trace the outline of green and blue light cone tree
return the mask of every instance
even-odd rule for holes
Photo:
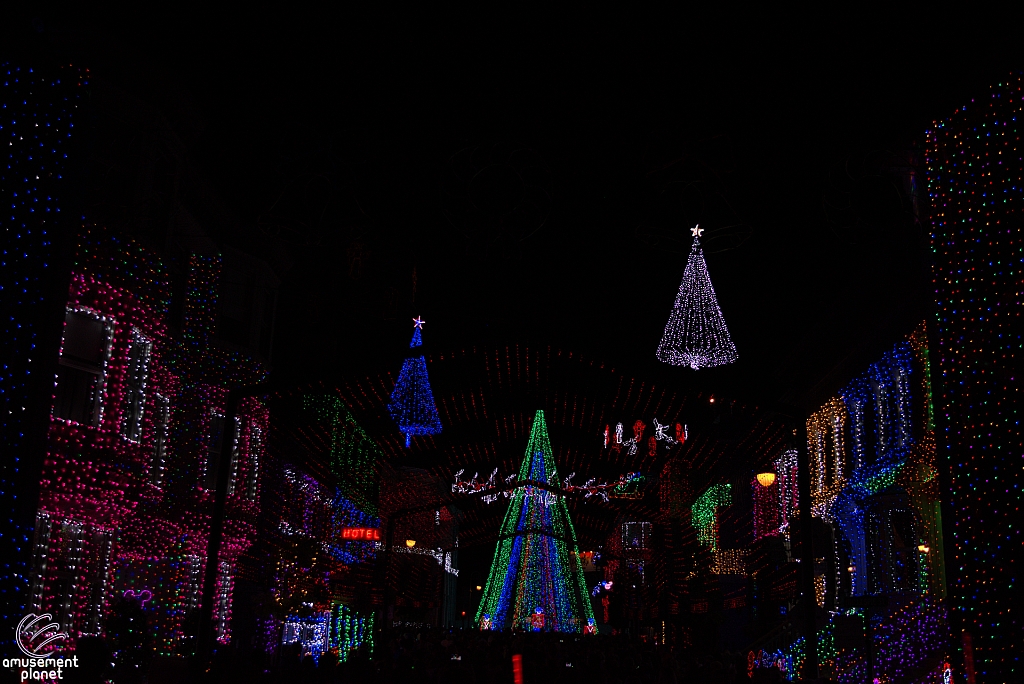
[[[558,488],[559,482],[543,411],[538,409],[518,476],[521,485],[514,490],[501,529],[493,562],[475,620],[482,629],[572,632],[583,633],[594,617],[585,583],[575,532],[564,496],[531,483],[542,483]]]

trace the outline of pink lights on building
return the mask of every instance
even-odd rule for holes
[[[128,240],[95,229],[83,237],[71,280],[37,515],[32,576],[32,601],[36,610],[50,612],[72,637],[100,633],[113,597],[145,588],[152,593],[146,609],[153,611],[159,654],[181,653],[187,619],[198,606],[212,498],[208,485],[210,458],[222,438],[235,442],[215,605],[217,639],[229,641],[235,563],[256,537],[254,521],[259,511],[259,477],[270,414],[256,398],[242,401],[234,427],[222,424],[228,386],[260,381],[266,374],[259,359],[236,349],[228,350],[214,339],[220,257],[190,257],[180,340],[169,328],[170,273],[153,253]]]

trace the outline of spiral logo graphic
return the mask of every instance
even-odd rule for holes
[[[16,643],[20,651],[25,655],[33,658],[45,656],[44,649],[53,642],[67,639],[68,634],[59,631],[61,626],[56,622],[45,623],[53,618],[48,612],[41,615],[30,613],[19,622],[16,629]]]

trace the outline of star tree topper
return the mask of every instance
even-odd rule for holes
[[[414,327],[422,330],[422,328],[425,322],[422,318],[418,316],[417,318],[412,319],[414,323]]]
[[[704,230],[699,228],[699,223],[690,229],[693,237],[699,237],[703,234]]]

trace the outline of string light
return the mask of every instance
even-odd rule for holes
[[[4,513],[0,527],[0,606],[0,619],[12,626],[30,609],[36,589],[30,588],[34,510],[27,509],[38,484],[37,456],[27,452],[39,422],[29,409],[38,382],[47,382],[38,371],[57,353],[56,342],[47,331],[48,311],[57,315],[65,302],[54,301],[47,283],[59,252],[52,236],[62,230],[73,230],[64,202],[66,175],[79,99],[87,93],[89,71],[66,67],[46,72],[3,63],[2,106],[0,134],[7,163],[0,164],[0,195],[5,229],[0,233],[3,257],[0,261],[0,331],[0,430],[5,466],[0,472],[0,504]]]
[[[989,95],[956,110],[950,118],[935,123],[927,135],[926,169],[931,208],[931,239],[938,324],[936,358],[942,389],[939,402],[945,466],[950,475],[955,578],[951,586],[952,604],[965,631],[965,657],[970,642],[978,681],[1020,681],[1021,637],[1019,563],[1015,559],[1022,545],[1019,517],[1022,472],[1017,464],[1024,447],[1020,417],[1021,293],[1024,280],[1024,241],[1020,228],[1020,209],[1024,178],[1021,159],[1022,80],[1017,75],[991,88]]]
[[[319,663],[319,658],[329,649],[330,619],[330,613],[323,612],[309,618],[292,617],[285,620],[282,631],[281,643],[285,645],[298,642],[301,646],[303,654],[310,654],[316,663]]]
[[[544,628],[559,632],[582,632],[593,614],[584,579],[575,532],[564,497],[551,496],[530,485],[515,488],[501,528],[494,558],[475,620],[481,626],[485,615],[489,616],[494,629],[502,630],[516,628],[529,631],[533,628],[538,610],[544,617]],[[543,411],[538,409],[534,419],[524,458],[520,467],[518,482],[558,483],[558,477]]]
[[[824,575],[818,574],[813,577],[813,580],[816,604],[820,607],[824,607],[826,598],[826,579]]]
[[[929,394],[917,395],[912,391],[911,375],[922,372],[921,361],[928,355],[923,326],[905,342],[901,342],[847,385],[839,396],[830,400],[807,419],[808,448],[810,457],[812,514],[828,522],[838,524],[855,570],[851,579],[854,595],[874,591],[921,591],[927,586],[930,568],[914,559],[897,559],[891,529],[893,524],[904,526],[899,535],[925,535],[933,539],[942,532],[933,524],[938,506],[937,490],[923,490],[921,478],[931,479],[934,442],[927,422],[915,430],[913,420],[915,400],[924,407],[931,402]],[[898,485],[911,494],[907,518],[899,507],[877,509],[868,497]],[[917,529],[915,521],[923,521],[925,529]],[[876,540],[873,546],[867,542],[869,535]],[[922,383],[925,392],[931,386]]]
[[[277,522],[272,528],[274,532],[256,556],[273,562],[271,589],[277,609],[289,612],[283,623],[268,618],[264,625],[263,644],[271,651],[277,643],[301,643],[303,651],[317,659],[329,649],[336,651],[339,660],[346,661],[351,650],[365,643],[372,649],[372,617],[363,614],[338,601],[339,590],[345,588],[350,566],[374,559],[379,548],[379,519],[361,510],[337,487],[330,487],[287,463],[277,461],[273,476],[274,486],[268,491],[266,517]]]
[[[789,539],[789,525],[794,520],[799,503],[798,484],[798,455],[796,450],[790,449],[781,453],[775,464],[779,502],[779,530]]]
[[[747,576],[747,561],[749,554],[749,549],[719,549],[713,552],[711,572],[714,574],[727,575]]]
[[[699,542],[709,547],[714,552],[718,547],[718,508],[732,505],[731,484],[717,484],[711,486],[697,498],[691,509],[691,523],[697,530]]]
[[[694,239],[677,297],[656,353],[658,360],[674,365],[688,366],[695,370],[733,363],[738,357],[712,286],[699,240],[700,228],[693,228]]]
[[[813,516],[832,521],[831,508],[846,482],[847,465],[845,459],[844,431],[846,420],[846,408],[841,400],[833,398],[806,420],[807,429],[812,487],[811,504]]]
[[[780,526],[779,513],[779,497],[775,473],[760,473],[751,484],[753,503],[754,540],[770,536],[778,535]]]
[[[444,571],[456,577],[459,575],[459,570],[452,565],[452,556],[451,552],[446,552],[442,549],[433,549],[418,547],[416,545],[416,540],[405,540],[405,546],[396,546],[392,547],[392,551],[396,553],[429,556],[435,559]]]
[[[753,670],[764,668],[774,668],[780,670],[786,680],[793,681],[801,679],[801,674],[806,656],[804,647],[805,643],[804,637],[800,637],[788,646],[772,650],[762,650],[757,653],[750,651],[747,656],[749,676],[753,677]],[[819,666],[823,665],[828,667],[834,664],[838,654],[835,641],[833,625],[831,623],[818,630],[816,637],[816,647]]]
[[[231,637],[231,624],[232,600],[234,585],[234,564],[227,562],[219,562],[215,588],[214,623],[215,639],[222,644],[229,644]]]
[[[379,480],[375,466],[383,460],[383,456],[377,444],[355,420],[348,408],[340,398],[333,395],[308,394],[303,397],[303,406],[316,414],[321,422],[328,424],[330,431],[330,469],[338,482],[338,491],[362,511],[369,515],[376,515],[378,511]]]
[[[158,258],[137,243],[100,228],[84,228],[77,246],[68,294],[67,309],[40,488],[31,594],[34,607],[59,607],[60,623],[74,636],[100,633],[111,592],[150,590],[154,599],[147,607],[155,632],[158,655],[188,653],[190,640],[185,631],[186,616],[198,608],[212,499],[208,476],[218,450],[214,416],[223,413],[228,384],[259,382],[266,372],[251,356],[219,348],[213,341],[220,258],[191,256],[184,295],[184,326],[180,339],[169,335],[166,322],[170,292],[168,272]],[[260,401],[250,397],[239,404],[235,429],[222,437],[234,440],[225,526],[214,593],[214,629],[219,642],[231,640],[232,603],[239,558],[256,537],[252,520],[258,513],[258,466],[269,415]]]
[[[338,489],[331,489],[287,463],[282,465],[283,481],[274,491],[281,499],[281,517],[277,530],[286,538],[306,538],[315,541],[325,553],[342,563],[350,564],[375,558],[375,546],[367,541],[379,540],[379,519],[361,510]]]
[[[868,621],[868,634],[872,642],[875,676],[890,681],[934,681],[939,678],[930,676],[927,680],[919,675],[922,665],[939,661],[947,645],[949,631],[948,612],[943,602],[930,596],[904,604],[888,615]],[[867,677],[866,653],[860,649],[843,651],[836,657],[836,668],[840,681],[865,681]]]
[[[896,681],[906,678],[910,665],[940,658],[946,649],[943,627],[944,568],[938,554],[926,552],[942,544],[942,535],[931,404],[926,327],[921,323],[905,341],[901,341],[806,420],[810,461],[812,514],[837,527],[840,533],[829,564],[835,569],[835,578],[819,573],[814,576],[815,599],[820,607],[835,608],[833,593],[848,585],[853,595],[878,594],[896,597],[905,605],[897,613],[874,620],[872,629],[879,644],[898,631],[917,635],[916,644],[890,648],[890,656],[877,658],[875,673]],[[841,680],[857,681],[866,675],[863,650],[855,649],[836,660]],[[839,548],[843,548],[850,563],[841,563]],[[842,577],[839,568],[845,565],[847,578]],[[886,651],[879,645],[875,653]]]
[[[410,446],[412,435],[432,435],[441,432],[442,428],[434,398],[430,386],[425,357],[421,356],[408,358],[404,361],[387,409],[405,437],[406,448]],[[418,318],[414,320],[414,332],[409,348],[416,348],[422,345],[421,333],[423,321]]]
[[[606,425],[603,435],[603,448],[621,449],[625,448],[629,455],[636,455],[638,446],[642,443],[646,426],[641,420],[636,420],[633,426],[633,438],[623,441],[624,432],[622,423],[617,423],[614,434],[614,441],[610,432],[610,426]],[[685,442],[686,427],[680,424],[676,424],[674,433],[670,433],[671,424],[661,424],[656,418],[652,418],[652,425],[654,432],[648,440],[647,455],[652,457],[656,455],[657,442],[664,441],[664,447],[668,450]]]
[[[370,657],[373,658],[375,643],[373,638],[375,614],[371,612],[367,615],[355,610],[344,604],[338,603],[333,611],[331,647],[338,649],[338,658],[340,662],[347,662],[352,652],[365,645]]]
[[[576,473],[571,473],[564,481],[562,487],[553,492],[548,490],[539,490],[534,493],[549,505],[555,501],[554,495],[583,493],[585,501],[590,499],[607,501],[611,498],[639,498],[639,489],[645,479],[641,473],[635,472],[621,475],[618,480],[607,482],[598,482],[596,478],[591,478],[582,485],[571,484]],[[489,504],[498,500],[500,496],[511,497],[516,489],[508,487],[516,482],[515,476],[511,475],[503,481],[499,481],[496,468],[487,480],[479,480],[478,472],[469,480],[460,479],[465,470],[463,469],[455,473],[451,491],[456,494],[474,494],[493,491],[480,497],[484,502]]]
[[[71,634],[99,633],[115,566],[124,567],[137,552],[133,552],[132,535],[116,532],[127,524],[144,525],[146,519],[131,515],[146,487],[145,477],[127,474],[117,461],[132,463],[143,474],[151,454],[152,416],[142,412],[144,387],[169,389],[165,357],[167,344],[163,320],[168,292],[166,278],[151,255],[132,243],[118,241],[101,232],[95,236],[86,231],[77,253],[69,291],[61,355],[40,490],[35,556],[37,560],[33,591],[36,607],[60,606],[59,621]],[[109,284],[121,280],[121,269],[134,267],[135,279],[132,290]],[[139,342],[145,340],[145,364],[139,363]],[[84,380],[90,388],[88,394],[74,391]],[[71,574],[71,583],[61,580]]]

